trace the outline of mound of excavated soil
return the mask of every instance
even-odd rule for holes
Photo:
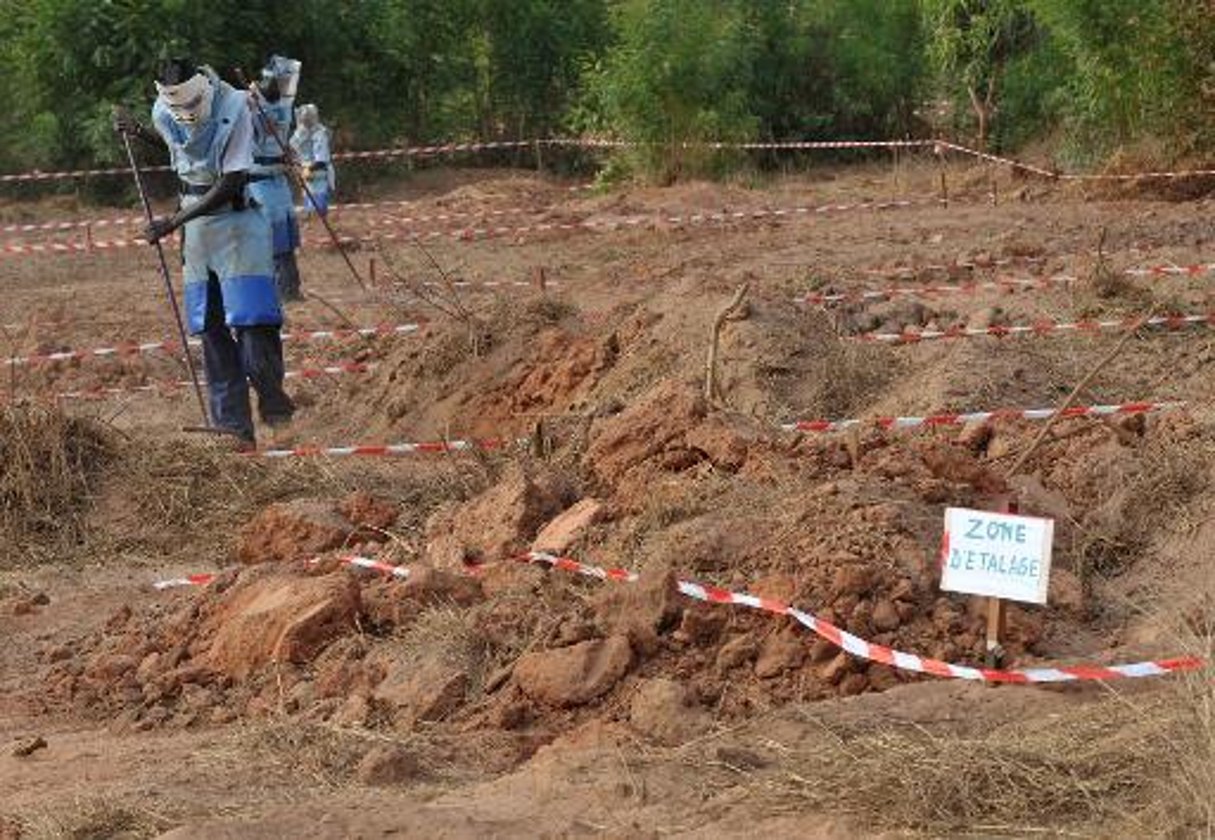
[[[868,431],[849,438],[784,435],[777,420],[843,414],[872,405],[896,371],[881,349],[840,341],[827,318],[761,297],[722,331],[720,375],[728,407],[710,405],[700,394],[704,350],[716,307],[687,307],[683,287],[628,299],[594,320],[558,300],[500,304],[481,316],[475,353],[465,324],[434,322],[428,340],[387,343],[369,379],[312,407],[308,423],[324,425],[333,412],[388,439],[421,439],[458,425],[474,435],[532,435],[532,450],[481,463],[483,481],[405,506],[359,492],[338,503],[295,489],[295,498],[267,505],[242,524],[234,554],[243,564],[203,590],[178,594],[154,612],[122,611],[78,646],[49,649],[40,702],[114,716],[138,727],[201,724],[270,713],[408,731],[422,725],[506,735],[505,766],[571,728],[592,720],[623,720],[658,743],[678,743],[707,721],[735,719],[790,702],[884,690],[910,678],[887,666],[853,658],[786,619],[690,601],[675,591],[680,576],[798,604],[864,638],[887,646],[951,661],[982,663],[984,620],[977,602],[940,593],[936,549],[942,505],[989,506],[1010,491],[1004,468],[1034,430],[1008,425],[902,438]],[[1092,571],[1154,527],[1168,502],[1131,504],[1156,482],[1173,482],[1168,452],[1182,446],[1190,462],[1207,458],[1207,433],[1190,421],[1134,418],[1109,425],[1064,423],[1014,484],[1027,512],[1055,516],[1066,548],[1058,553],[1050,609],[1010,608],[1004,646],[1014,664],[1104,654],[1101,633],[1110,616],[1092,582]],[[595,564],[637,570],[639,583],[593,582],[518,562],[531,549],[561,552]],[[311,559],[352,548],[379,553],[412,569],[404,582]],[[1038,380],[992,379],[992,388],[1048,388],[1043,371]],[[976,348],[974,369],[1005,358]],[[927,392],[932,366],[919,371]]]
[[[870,434],[850,448],[838,439],[785,437],[769,425],[708,407],[692,386],[662,380],[617,413],[589,419],[580,440],[561,442],[550,460],[507,461],[483,493],[438,506],[414,541],[419,556],[405,582],[306,559],[371,536],[374,550],[398,510],[365,494],[336,505],[307,500],[268,506],[247,525],[239,556],[249,565],[146,614],[123,610],[78,647],[49,650],[41,702],[119,717],[136,727],[199,724],[273,713],[408,731],[424,723],[461,731],[511,734],[506,765],[570,728],[595,719],[629,720],[640,733],[666,744],[693,734],[680,720],[730,720],[793,701],[885,690],[909,678],[904,672],[849,656],[786,619],[689,601],[675,591],[678,575],[796,603],[860,636],[891,647],[954,661],[982,663],[984,618],[974,603],[939,593],[934,547],[941,504],[984,505],[1008,489],[987,454],[995,444],[1024,445],[1025,430],[899,441]],[[1093,605],[1064,564],[1057,572],[1055,606],[1044,611],[1011,608],[1005,646],[1017,665],[1073,654]],[[1110,479],[1091,469],[1069,481],[1049,459],[1043,476],[1072,500],[1061,502],[1042,488],[1026,494],[1029,509],[1063,503],[1072,519],[1094,525],[1116,515],[1115,500],[1068,482]],[[588,561],[639,570],[639,583],[590,582],[520,563],[516,555],[532,548],[562,550]],[[1098,427],[1064,440],[1074,463],[1108,457],[1111,466],[1143,459],[1142,472],[1150,473],[1151,449]],[[1184,423],[1154,427],[1153,434],[1186,437],[1192,431]]]

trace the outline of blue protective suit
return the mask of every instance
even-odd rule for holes
[[[251,209],[235,209],[218,214],[193,219],[184,226],[184,301],[187,323],[192,334],[202,333],[206,323],[208,279],[213,273],[221,288],[225,320],[229,327],[280,326],[284,320],[274,282],[271,231],[261,214]],[[177,123],[159,99],[153,109],[153,123],[169,147],[172,167],[183,184],[182,206],[186,208],[221,177],[221,163],[237,120],[251,119],[247,95],[215,77],[211,81],[216,87],[209,119],[192,127]]]
[[[311,165],[311,173],[308,180],[308,187],[313,197],[304,196],[306,210],[323,216],[327,214],[336,180],[331,153],[329,133],[326,127],[318,123],[311,127],[299,126],[291,137],[291,146],[302,162]]]
[[[283,97],[273,103],[258,95],[255,109],[254,166],[250,173],[249,192],[272,229],[276,284],[282,300],[300,299],[300,281],[294,253],[301,243],[291,187],[286,173],[283,155],[283,145],[287,144],[293,112],[293,97]]]
[[[189,332],[201,335],[213,423],[253,442],[254,432],[249,392],[250,382],[258,393],[260,414],[265,421],[274,425],[290,420],[295,408],[282,387],[284,375],[280,332],[283,316],[274,280],[271,229],[263,214],[252,207],[245,195],[232,207],[187,221],[183,229],[184,308]],[[221,178],[225,159],[238,125],[247,138],[253,130],[247,95],[208,73],[215,90],[209,118],[189,127],[177,122],[159,98],[153,108],[153,123],[169,147],[172,167],[181,181],[181,204],[187,208]]]

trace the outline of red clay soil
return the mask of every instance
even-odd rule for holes
[[[301,349],[293,365],[356,358],[375,363],[370,373],[297,386],[302,410],[292,436],[301,443],[503,438],[504,448],[375,462],[260,463],[176,434],[190,403],[134,398],[121,409],[75,405],[131,435],[98,474],[82,538],[47,563],[14,556],[0,584],[0,738],[48,731],[51,748],[29,758],[0,757],[0,838],[47,836],[381,836],[749,836],[769,830],[832,838],[906,828],[943,834],[1006,816],[993,805],[977,816],[889,817],[811,798],[794,767],[825,732],[871,732],[897,719],[950,739],[1003,732],[1008,709],[1041,727],[1093,704],[1100,688],[986,690],[928,679],[849,655],[787,618],[686,599],[675,587],[681,577],[792,603],[874,643],[951,662],[983,664],[985,618],[980,601],[941,592],[937,555],[945,506],[988,507],[1015,493],[1024,513],[1054,517],[1057,530],[1049,605],[1009,607],[1003,641],[1009,666],[1128,661],[1183,652],[1156,604],[1205,592],[1199,537],[1215,443],[1202,402],[1211,395],[1208,347],[1193,335],[1150,335],[1132,343],[1081,396],[1082,403],[1187,398],[1194,410],[1159,416],[1061,422],[1016,477],[1007,470],[1041,427],[1030,423],[830,436],[781,431],[787,420],[1056,405],[1118,337],[990,339],[889,349],[850,342],[848,332],[963,323],[1022,323],[1048,314],[1125,313],[1148,299],[1196,308],[1210,299],[1199,284],[1102,286],[1086,250],[1099,224],[1123,263],[1195,259],[1209,241],[1191,222],[1197,207],[1138,201],[1100,203],[1044,193],[1038,203],[966,205],[772,223],[453,244],[438,257],[466,280],[521,278],[543,265],[558,291],[466,296],[474,321],[445,317],[396,288],[392,318],[427,317],[424,334]],[[889,192],[888,173],[864,173],[750,189],[696,185],[579,198],[537,178],[480,176],[456,187],[423,179],[415,186],[419,208],[530,208],[558,219],[763,207]],[[792,304],[794,292],[872,285],[866,267],[1041,256],[1037,271],[1073,269],[1082,279],[1057,291],[849,305],[825,313]],[[40,367],[22,375],[22,387],[50,391],[172,376],[171,361],[126,359]],[[66,346],[62,293],[20,273],[3,320],[36,313],[17,352]],[[81,305],[119,314],[108,298],[147,266],[121,255],[81,264]],[[714,317],[744,279],[752,284],[747,311],[721,331],[718,403],[703,398],[704,361]],[[533,548],[640,574],[637,583],[598,581],[520,561]],[[305,255],[307,287],[340,298],[341,268],[331,253]],[[1084,820],[1152,807],[1146,788],[1085,807]],[[406,580],[350,567],[338,558],[357,551],[410,569]],[[209,586],[151,592],[152,579],[219,569]],[[430,281],[426,261],[404,248],[394,258],[399,280]],[[125,335],[155,336],[156,314],[141,303],[121,323]],[[73,822],[63,808],[92,781],[104,801]],[[163,764],[163,798],[139,811],[151,764]],[[1045,827],[1072,830],[1080,816],[1063,810],[1042,815]],[[951,282],[928,268],[903,284]],[[70,344],[106,338],[83,324]],[[87,762],[99,749],[114,763],[108,772]],[[322,324],[323,307],[291,314]],[[953,271],[981,280],[993,267]],[[384,303],[358,317],[383,321]]]

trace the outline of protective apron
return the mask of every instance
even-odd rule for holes
[[[238,207],[188,221],[184,227],[184,307],[188,327],[192,334],[202,333],[206,325],[208,276],[213,273],[219,280],[225,321],[228,327],[281,326],[283,315],[275,286],[271,230],[262,214],[251,208],[247,199]],[[191,127],[177,123],[159,99],[153,107],[153,122],[169,147],[172,167],[183,184],[182,207],[188,207],[220,179],[222,160],[235,123],[242,110],[249,107],[246,95],[211,74],[215,91],[210,118]]]

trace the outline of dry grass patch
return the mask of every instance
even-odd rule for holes
[[[143,840],[161,835],[175,824],[174,820],[150,808],[134,806],[103,798],[77,801],[71,808],[48,809],[29,814],[15,821],[20,831],[19,837],[39,838],[39,840]],[[0,830],[5,825],[0,821]]]
[[[86,512],[102,469],[115,454],[115,434],[97,421],[66,416],[57,406],[11,403],[0,407],[0,547],[0,564],[19,556],[23,559],[42,557],[76,541],[80,537]]]
[[[1083,836],[1143,836],[1175,833],[1182,837],[1194,823],[1194,809],[1177,805],[1167,813],[1153,806],[1173,794],[1178,753],[1198,747],[1188,707],[1167,691],[1131,700],[1119,697],[1092,703],[1053,718],[1018,721],[974,734],[934,733],[919,725],[890,723],[823,730],[823,736],[790,752],[766,787],[781,806],[848,814],[874,827],[908,829],[929,835],[1020,836],[1042,833]]]

